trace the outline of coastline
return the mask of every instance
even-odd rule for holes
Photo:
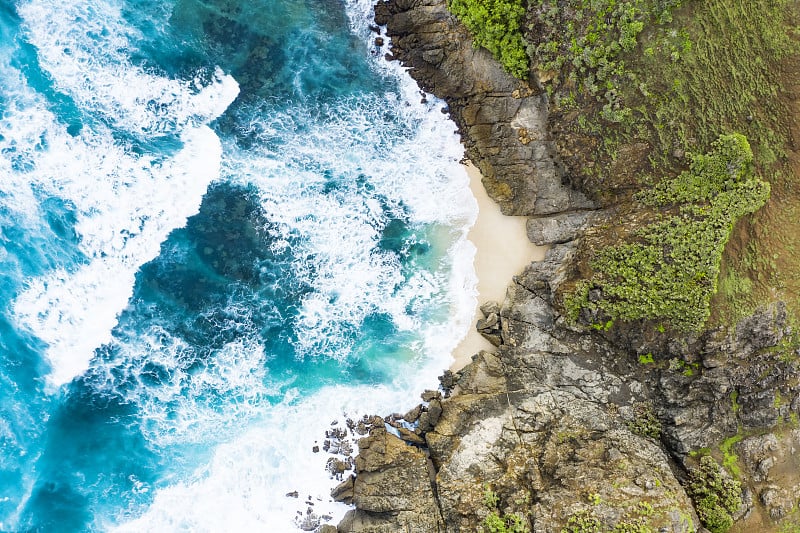
[[[469,187],[478,204],[478,216],[467,237],[477,248],[473,262],[477,278],[477,301],[470,328],[465,336],[452,352],[453,360],[450,369],[455,372],[471,362],[472,356],[483,350],[493,351],[495,347],[478,332],[475,326],[477,321],[483,317],[479,307],[488,301],[495,301],[502,304],[508,287],[513,277],[521,273],[526,266],[532,262],[543,260],[549,246],[536,246],[527,239],[526,224],[527,217],[503,215],[499,206],[488,195],[481,181],[482,176],[478,168],[471,162],[467,160],[465,166],[469,179]]]

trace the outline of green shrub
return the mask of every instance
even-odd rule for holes
[[[595,276],[578,283],[574,291],[565,298],[565,306],[572,319],[577,321],[583,310],[589,311],[590,321],[595,324],[613,320],[633,321],[642,319],[665,321],[677,329],[687,331],[701,329],[710,315],[710,298],[716,292],[722,254],[736,221],[744,215],[755,212],[768,200],[770,186],[753,174],[753,155],[746,138],[738,133],[719,137],[708,154],[694,156],[688,170],[637,195],[638,200],[646,206],[674,214],[659,214],[654,222],[637,231],[628,242],[599,250],[590,264]],[[589,300],[590,290],[596,294]]]
[[[633,405],[634,419],[627,422],[627,426],[632,433],[645,437],[656,439],[660,438],[662,428],[661,423],[655,414],[651,405],[643,402],[640,402]]]
[[[531,53],[542,70],[559,71],[565,68],[570,72],[569,76],[585,91],[600,98],[618,87],[627,70],[622,56],[636,47],[639,36],[647,23],[662,23],[668,20],[672,10],[680,5],[680,0],[630,0],[623,2],[615,0],[531,0],[530,4],[535,17],[530,32],[536,42],[531,44]],[[631,111],[608,106],[602,116],[612,122],[622,122]],[[611,102],[616,100],[612,97],[607,101]]]
[[[568,519],[566,527],[562,528],[561,533],[600,533],[601,529],[601,522],[593,513],[584,510],[572,514]]]
[[[687,492],[694,502],[698,516],[705,527],[712,533],[725,533],[733,524],[732,513],[736,512],[741,505],[741,484],[729,476],[725,476],[719,466],[711,456],[706,455],[700,458],[700,467],[692,471]]]
[[[487,483],[484,490],[484,504],[490,511],[484,521],[484,527],[488,533],[528,533],[528,529],[522,516],[513,513],[501,516],[498,507],[500,499]]]
[[[520,79],[527,79],[529,75],[529,61],[526,51],[526,44],[523,40],[520,25],[521,21],[525,14],[525,8],[521,0],[449,0],[449,10],[464,23],[473,35],[474,44],[487,49],[497,58],[508,72]]]

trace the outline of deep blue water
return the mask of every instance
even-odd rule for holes
[[[444,366],[473,311],[463,297],[472,275],[463,269],[464,231],[475,209],[457,164],[462,152],[438,101],[422,104],[415,86],[370,43],[370,4],[359,0],[0,0],[0,393],[0,531],[288,531],[294,524],[298,502],[281,496],[292,489],[325,499],[332,485],[323,469],[326,458],[310,449],[333,418],[401,407]]]

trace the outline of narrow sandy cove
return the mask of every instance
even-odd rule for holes
[[[520,274],[530,262],[542,260],[548,247],[534,245],[528,240],[526,230],[526,217],[503,216],[499,207],[487,194],[481,182],[482,177],[479,170],[471,163],[467,163],[466,167],[470,180],[470,188],[478,203],[479,210],[476,222],[468,234],[468,238],[477,248],[474,265],[478,281],[477,287],[478,301],[471,326],[466,336],[453,351],[454,361],[450,370],[458,370],[471,361],[472,356],[482,350],[494,350],[493,346],[476,331],[475,324],[482,316],[479,306],[488,301],[502,302],[514,275]]]

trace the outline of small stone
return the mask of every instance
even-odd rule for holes
[[[489,333],[499,328],[500,317],[496,313],[492,313],[484,319],[480,319],[477,321],[476,328],[480,331],[488,330]]]
[[[489,301],[480,306],[480,309],[485,318],[492,314],[500,314],[500,306],[498,302],[493,301]]]
[[[412,424],[417,421],[420,415],[422,409],[422,405],[418,405],[406,413],[403,417],[404,420],[409,423]]]
[[[401,439],[409,443],[419,445],[426,445],[425,440],[411,431],[405,428],[400,428],[398,431]]]
[[[385,42],[383,38],[381,37],[376,37],[374,41],[375,46],[379,47],[383,46]]]
[[[319,527],[320,523],[319,518],[312,514],[311,508],[307,510],[307,516],[300,525],[300,529],[304,531],[315,531]]]
[[[616,448],[612,448],[607,450],[605,455],[608,462],[615,462],[623,459],[624,455]]]
[[[292,491],[288,493],[286,493],[286,497],[290,497],[297,498],[299,497],[299,495],[298,491]]]
[[[319,446],[316,446],[316,445],[312,447],[312,452],[314,453],[318,453],[320,450]]]

